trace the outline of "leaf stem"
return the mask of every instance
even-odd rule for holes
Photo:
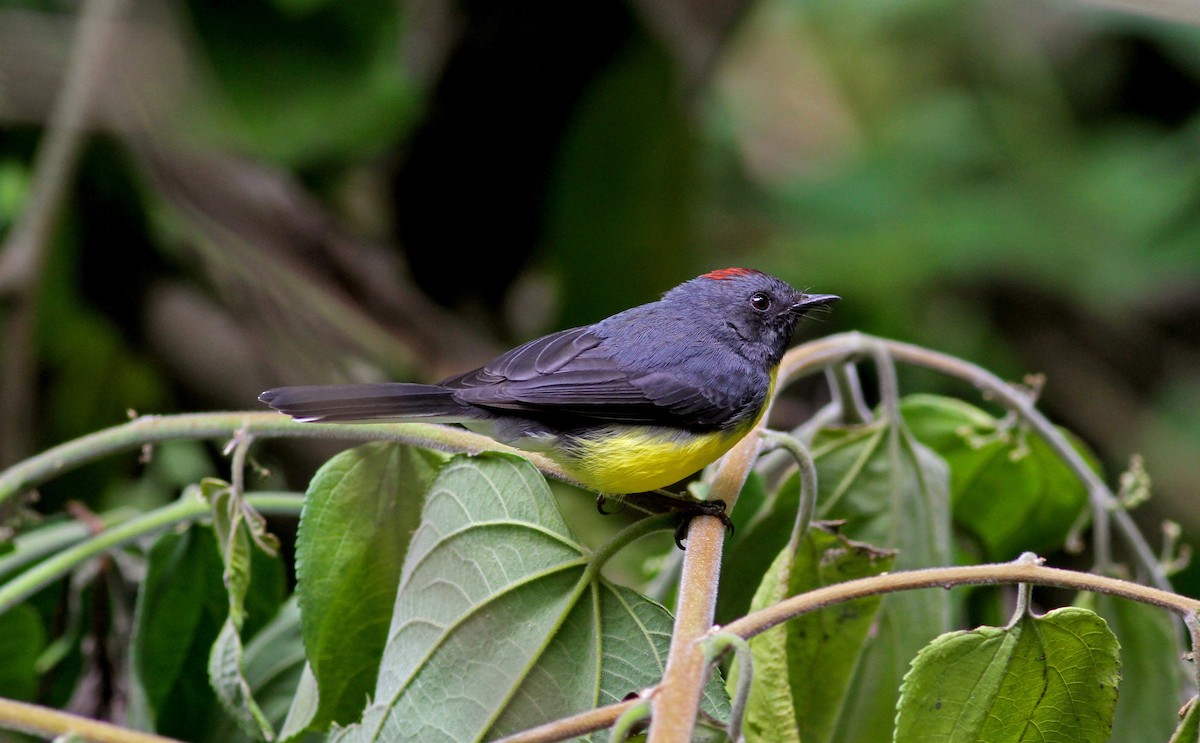
[[[853,363],[832,364],[826,368],[826,378],[837,406],[841,423],[848,425],[855,425],[869,422],[872,418],[872,414],[863,397],[857,369]]]
[[[1006,629],[1013,629],[1031,611],[1032,585],[1028,583],[1019,583],[1016,604],[1012,615]],[[1032,552],[1024,552],[1016,561],[1021,564],[1043,564],[1044,561]]]
[[[1193,683],[1195,683],[1197,689],[1200,689],[1200,615],[1195,610],[1184,615],[1184,622],[1189,634],[1191,654],[1191,660],[1193,668]]]
[[[794,553],[812,521],[815,511],[818,489],[817,470],[811,453],[803,443],[793,436],[786,433],[773,431],[764,431],[765,444],[772,449],[783,449],[793,457],[798,465],[800,490],[797,514],[789,541],[789,550]]]
[[[583,583],[590,582],[593,578],[594,574],[598,573],[611,557],[624,547],[643,537],[656,532],[670,529],[675,520],[679,518],[677,514],[669,513],[653,515],[638,519],[615,535],[592,554],[590,558],[584,575],[579,582]]]
[[[550,743],[557,741],[569,740],[591,732],[611,727],[620,717],[630,710],[644,703],[643,698],[634,698],[543,724],[500,739],[497,743]]]
[[[6,611],[47,585],[67,574],[82,563],[98,555],[128,543],[138,538],[186,521],[196,520],[207,516],[211,511],[210,505],[198,496],[187,494],[175,502],[102,531],[93,537],[54,555],[0,586],[0,613]],[[303,503],[303,495],[286,493],[262,493],[247,497],[248,502],[261,512],[298,515]]]
[[[752,689],[754,668],[753,655],[750,646],[746,640],[735,635],[720,632],[711,635],[704,641],[707,660],[711,663],[719,661],[730,649],[734,652],[737,665],[737,687],[731,703],[730,717],[726,729],[730,739],[736,741],[742,738],[741,731],[750,694]]]
[[[1200,647],[1200,601],[1137,583],[1095,574],[1042,566],[1033,561],[926,569],[891,573],[834,584],[799,595],[747,615],[722,627],[714,627],[696,645],[702,649],[707,647],[705,638],[719,636],[736,636],[747,640],[793,618],[824,608],[870,596],[909,590],[977,585],[1022,584],[1050,586],[1109,594],[1170,610],[1182,615],[1193,631],[1193,642]],[[502,743],[546,743],[570,739],[612,724],[627,709],[641,700],[632,700],[603,707],[540,726],[503,739]],[[667,691],[660,685],[651,697],[656,698]]]

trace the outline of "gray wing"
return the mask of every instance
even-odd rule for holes
[[[453,389],[456,401],[486,408],[521,412],[532,417],[552,419],[557,424],[588,426],[603,421],[713,429],[740,417],[745,401],[721,393],[722,385],[707,384],[693,371],[689,373],[676,369],[638,370],[618,363],[605,349],[605,339],[596,335],[590,327],[579,327],[536,339],[505,353],[482,368],[444,380],[440,386]]]

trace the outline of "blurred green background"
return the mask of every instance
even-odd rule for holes
[[[536,334],[591,321],[643,301],[700,272],[731,265],[758,266],[805,288],[844,296],[834,312],[802,327],[804,338],[851,329],[902,339],[967,358],[1014,380],[1044,372],[1043,407],[1097,450],[1113,482],[1135,452],[1144,456],[1156,497],[1139,515],[1154,540],[1163,517],[1200,534],[1200,12],[1188,3],[979,0],[714,0],[463,2],[447,0],[249,0],[222,2],[8,0],[0,9],[0,466],[138,413],[255,408],[259,391],[277,384],[442,377]],[[74,499],[94,509],[165,502],[201,474],[221,471],[219,453],[200,446],[166,446],[147,471],[133,461],[107,461],[48,484],[35,508],[54,513]],[[89,112],[86,138],[45,124],[74,104]],[[906,389],[974,395],[948,381],[901,370]],[[280,477],[297,489],[327,450],[306,450]],[[78,28],[79,9],[99,19]],[[55,140],[67,143],[53,171]]]

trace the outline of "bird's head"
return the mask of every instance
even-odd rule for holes
[[[664,300],[688,304],[690,316],[710,325],[711,331],[735,347],[743,356],[771,367],[778,364],[791,341],[797,322],[810,310],[827,306],[838,300],[838,296],[825,294],[807,294],[797,290],[778,278],[754,269],[740,268],[727,268],[704,274],[673,289],[665,295]]]

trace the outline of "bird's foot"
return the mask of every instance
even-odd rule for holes
[[[701,500],[686,494],[677,494],[664,490],[658,490],[640,494],[631,498],[630,503],[650,513],[674,513],[679,515],[680,519],[674,534],[677,547],[684,549],[683,543],[686,539],[688,529],[693,518],[700,516],[713,516],[720,520],[730,535],[734,533],[734,525],[727,512],[727,504],[720,500]]]
[[[677,548],[684,551],[684,542],[687,538],[688,530],[693,519],[698,516],[713,516],[720,520],[729,536],[732,536],[735,530],[733,522],[727,511],[727,504],[721,500],[704,501],[693,499],[685,501],[686,506],[680,511],[680,518],[674,533],[674,538]]]
[[[598,493],[596,499],[596,506],[599,513],[606,516],[619,512],[621,509],[622,502],[618,499],[618,508],[611,510],[606,510],[605,507],[609,500],[607,496],[601,493]]]

